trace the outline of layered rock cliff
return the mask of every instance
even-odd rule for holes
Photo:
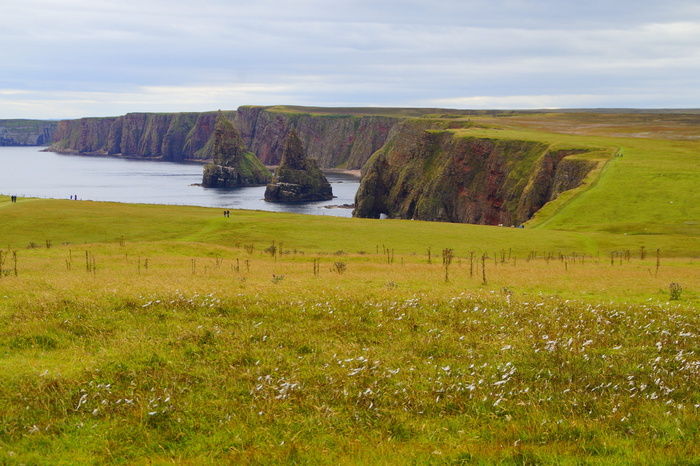
[[[444,129],[444,123],[426,120],[415,120],[401,123],[382,149],[374,154],[363,170],[363,178],[356,197],[356,206],[353,215],[357,217],[378,218],[383,214],[391,218],[497,225],[519,225],[527,220],[546,203],[564,191],[578,186],[596,163],[566,157],[582,151],[550,149],[545,143],[507,139],[490,139],[465,136],[461,133]]]
[[[0,120],[0,146],[42,146],[52,144],[58,123],[57,121],[28,120],[14,119],[16,120]]]
[[[256,154],[267,166],[280,164],[285,141],[292,127],[296,127],[300,139],[309,158],[316,160],[321,168],[337,168],[360,169],[373,153],[382,147],[390,131],[400,120],[392,117],[372,115],[367,116],[315,114],[299,111],[266,107],[241,107],[235,112],[225,112],[226,116],[234,122],[249,150]],[[133,113],[117,117],[103,118],[84,118],[77,120],[66,120],[59,122],[53,143],[49,149],[53,151],[92,155],[115,155],[140,158],[158,158],[166,160],[211,160],[212,138],[216,112],[163,114]]]
[[[141,158],[156,158],[173,161],[211,159],[211,141],[217,112],[205,113],[177,113],[167,114],[133,113],[117,117],[95,118],[84,118],[76,120],[64,120],[59,122],[52,145],[47,149],[52,151],[90,155],[110,155]],[[228,116],[231,117],[236,113],[228,111]]]
[[[235,122],[249,148],[253,152],[267,165],[276,165],[280,163],[285,141],[292,128],[296,129],[305,151],[308,157],[317,161],[321,168],[337,168],[360,169],[375,151],[382,147],[390,131],[400,120],[393,117],[371,115],[367,116],[317,114],[288,111],[280,111],[273,108],[253,107],[240,107],[237,112]]]
[[[264,196],[265,201],[278,202],[301,202],[329,200],[333,198],[332,187],[316,162],[306,156],[303,146],[295,130],[293,128],[287,137],[281,162],[275,171],[272,181],[267,187]]]
[[[213,163],[204,166],[202,186],[217,188],[231,188],[264,185],[271,181],[271,174],[264,164],[251,152],[247,151],[246,146],[241,137],[240,133],[222,112],[218,112],[214,128],[212,152]]]

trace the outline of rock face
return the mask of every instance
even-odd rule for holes
[[[0,146],[42,146],[52,144],[58,123],[54,121],[28,120],[18,120],[0,120]]]
[[[382,147],[390,131],[400,120],[392,117],[316,114],[301,110],[242,106],[235,112],[224,112],[240,132],[247,147],[267,165],[276,165],[280,163],[285,141],[291,129],[295,128],[308,157],[317,161],[321,168],[337,168],[360,169],[373,153]],[[63,152],[90,155],[111,155],[140,158],[156,158],[175,161],[186,160],[206,160],[212,157],[212,140],[216,112],[200,113],[180,113],[166,114],[132,113],[118,117],[65,120],[58,123],[54,141],[49,150]]]
[[[132,113],[118,117],[96,118],[87,118],[59,121],[53,143],[48,150],[59,152],[89,155],[110,155],[140,158],[155,158],[174,161],[207,159],[211,157],[211,142],[216,112],[205,113],[182,113],[164,114]],[[233,116],[235,112],[229,112],[228,116]]]
[[[270,172],[255,155],[247,150],[239,132],[226,117],[223,112],[218,112],[214,128],[212,153],[214,162],[204,167],[202,186],[207,187],[229,188],[264,185],[271,180]]]
[[[293,128],[286,139],[285,147],[280,164],[276,170],[271,183],[267,185],[264,197],[266,201],[279,202],[299,202],[329,200],[333,198],[332,189],[325,176],[315,161],[307,158],[301,141]]]
[[[280,163],[285,141],[291,130],[295,128],[308,157],[317,161],[321,168],[337,168],[360,169],[375,151],[382,147],[390,131],[400,120],[396,118],[384,116],[365,116],[317,114],[301,112],[279,111],[273,108],[253,107],[240,107],[237,112],[235,122],[248,146],[267,165],[276,165]]]
[[[382,149],[375,153],[364,168],[362,181],[356,197],[354,217],[379,218],[382,213],[390,218],[496,225],[518,225],[526,221],[547,202],[563,191],[577,187],[594,166],[594,162],[565,158],[581,151],[552,150],[543,143],[528,141],[465,137],[448,130],[436,128],[437,123],[417,120],[400,123]]]

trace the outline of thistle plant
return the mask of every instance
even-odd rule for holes
[[[670,300],[680,300],[683,289],[683,288],[680,284],[676,282],[672,282],[669,286]]]
[[[334,269],[337,273],[341,274],[345,272],[347,268],[347,264],[344,262],[334,262]]]

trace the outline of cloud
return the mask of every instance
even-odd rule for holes
[[[696,90],[700,73],[700,5],[693,1],[671,0],[662,3],[640,0],[633,4],[596,0],[569,3],[552,0],[443,0],[425,1],[338,0],[331,6],[319,0],[299,0],[292,3],[264,0],[249,2],[222,0],[149,0],[110,2],[103,0],[24,0],[4,7],[4,26],[0,33],[4,72],[0,77],[1,117],[67,118],[76,115],[111,115],[133,111],[179,111],[233,108],[245,104],[353,105],[415,106],[445,102],[519,107],[549,102],[556,106],[568,102],[601,106],[700,106]]]
[[[276,84],[245,83],[241,84],[198,86],[147,86],[128,92],[53,91],[43,92],[19,91],[10,91],[0,92],[0,106],[6,112],[13,112],[20,117],[33,118],[28,112],[36,112],[43,115],[47,110],[59,108],[63,109],[62,118],[78,118],[86,116],[114,116],[131,112],[149,112],[155,110],[169,112],[192,111],[199,112],[219,109],[234,110],[244,101],[258,101],[265,105],[273,105],[293,97],[294,90],[293,86]],[[104,113],[103,108],[114,109],[109,113]],[[22,100],[15,99],[19,94]]]

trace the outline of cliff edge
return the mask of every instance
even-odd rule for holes
[[[565,150],[553,149],[544,143],[531,141],[472,137],[446,129],[444,122],[425,120],[407,120],[398,126],[384,147],[373,155],[363,170],[363,177],[355,199],[354,217],[378,218],[382,215],[393,218],[478,224],[518,226],[529,219],[536,211],[563,191],[577,187],[595,166],[594,162],[566,157],[586,150]]]

